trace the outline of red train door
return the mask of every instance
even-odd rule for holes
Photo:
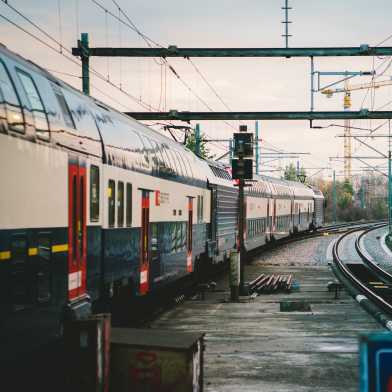
[[[140,281],[139,292],[142,296],[147,293],[149,289],[149,270],[150,248],[149,246],[150,242],[150,224],[149,220],[150,200],[150,192],[147,190],[142,190],[142,213],[141,220],[142,218],[141,231],[141,251],[140,274]]]
[[[188,197],[188,220],[187,241],[187,271],[188,273],[192,272],[193,269],[192,264],[192,249],[193,231],[192,233],[193,227],[193,199],[192,197]]]
[[[85,163],[77,159],[74,159],[69,162],[68,174],[68,219],[69,223],[68,228],[68,299],[71,301],[78,299],[86,294],[86,270],[87,248],[86,235],[87,237],[86,222],[86,168]]]

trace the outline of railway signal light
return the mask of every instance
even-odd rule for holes
[[[232,159],[232,178],[235,179],[252,179],[253,177],[253,160],[251,159]]]
[[[234,133],[233,138],[234,136],[234,149],[233,147],[234,156],[239,157],[252,157],[253,155],[253,134],[251,133],[242,132],[238,133]]]

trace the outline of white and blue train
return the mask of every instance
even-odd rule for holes
[[[56,329],[65,312],[77,318],[90,312],[92,304],[109,298],[113,301],[147,295],[188,276],[194,276],[209,265],[225,262],[237,244],[238,192],[229,174],[223,166],[199,158],[186,148],[91,97],[86,96],[33,63],[0,46],[0,282],[1,336],[8,336],[2,344],[12,344],[11,335],[23,340],[41,336],[31,331],[38,329],[46,336]],[[246,191],[246,250],[253,250],[272,240],[318,227],[322,224],[323,196],[302,184],[261,176]]]

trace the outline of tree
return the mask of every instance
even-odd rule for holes
[[[341,210],[345,210],[351,206],[352,202],[352,194],[348,192],[339,192],[338,197],[337,203],[339,207]]]
[[[284,179],[291,181],[297,181],[297,173],[295,165],[291,162],[288,166],[286,165],[284,173]]]
[[[375,219],[386,219],[388,215],[388,208],[386,200],[380,199],[378,199],[374,201],[372,208],[372,214]]]
[[[202,158],[209,159],[215,158],[214,157],[213,153],[212,155],[207,145],[207,144],[205,136],[202,132],[200,138],[200,154],[199,154]],[[190,150],[195,153],[196,153],[196,142],[194,133],[190,133],[187,138],[186,141],[185,146]]]
[[[283,178],[290,181],[298,181],[297,170],[294,164],[291,162],[288,166],[286,165]],[[302,176],[306,177],[306,172],[304,168],[302,166],[299,171],[299,175]]]

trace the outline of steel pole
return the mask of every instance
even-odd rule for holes
[[[259,143],[258,145],[259,137],[259,125],[257,120],[255,123],[255,162],[256,168],[255,172],[257,176],[259,173]]]
[[[201,148],[200,143],[201,145],[200,134],[200,124],[196,124],[195,131],[195,151],[196,155],[200,156]]]
[[[81,42],[80,40],[81,56],[80,54],[82,65],[82,85],[83,93],[87,95],[91,94],[90,93],[90,89],[89,66],[89,50],[88,33],[81,33]]]
[[[313,55],[311,58],[310,56],[311,66],[311,81],[310,79],[311,85],[311,89],[310,87],[311,98],[310,111],[313,112],[314,110],[314,60]]]
[[[335,169],[333,172],[333,221],[335,224],[337,220],[336,211],[337,203],[336,186],[336,178]]]
[[[240,268],[240,294],[245,296],[245,248],[244,243],[245,221],[244,184],[245,182],[243,179],[239,179],[239,246]]]
[[[388,162],[388,236],[391,237],[392,231],[392,185],[391,176],[392,172],[391,159],[391,128],[390,119],[389,121],[389,141]]]

